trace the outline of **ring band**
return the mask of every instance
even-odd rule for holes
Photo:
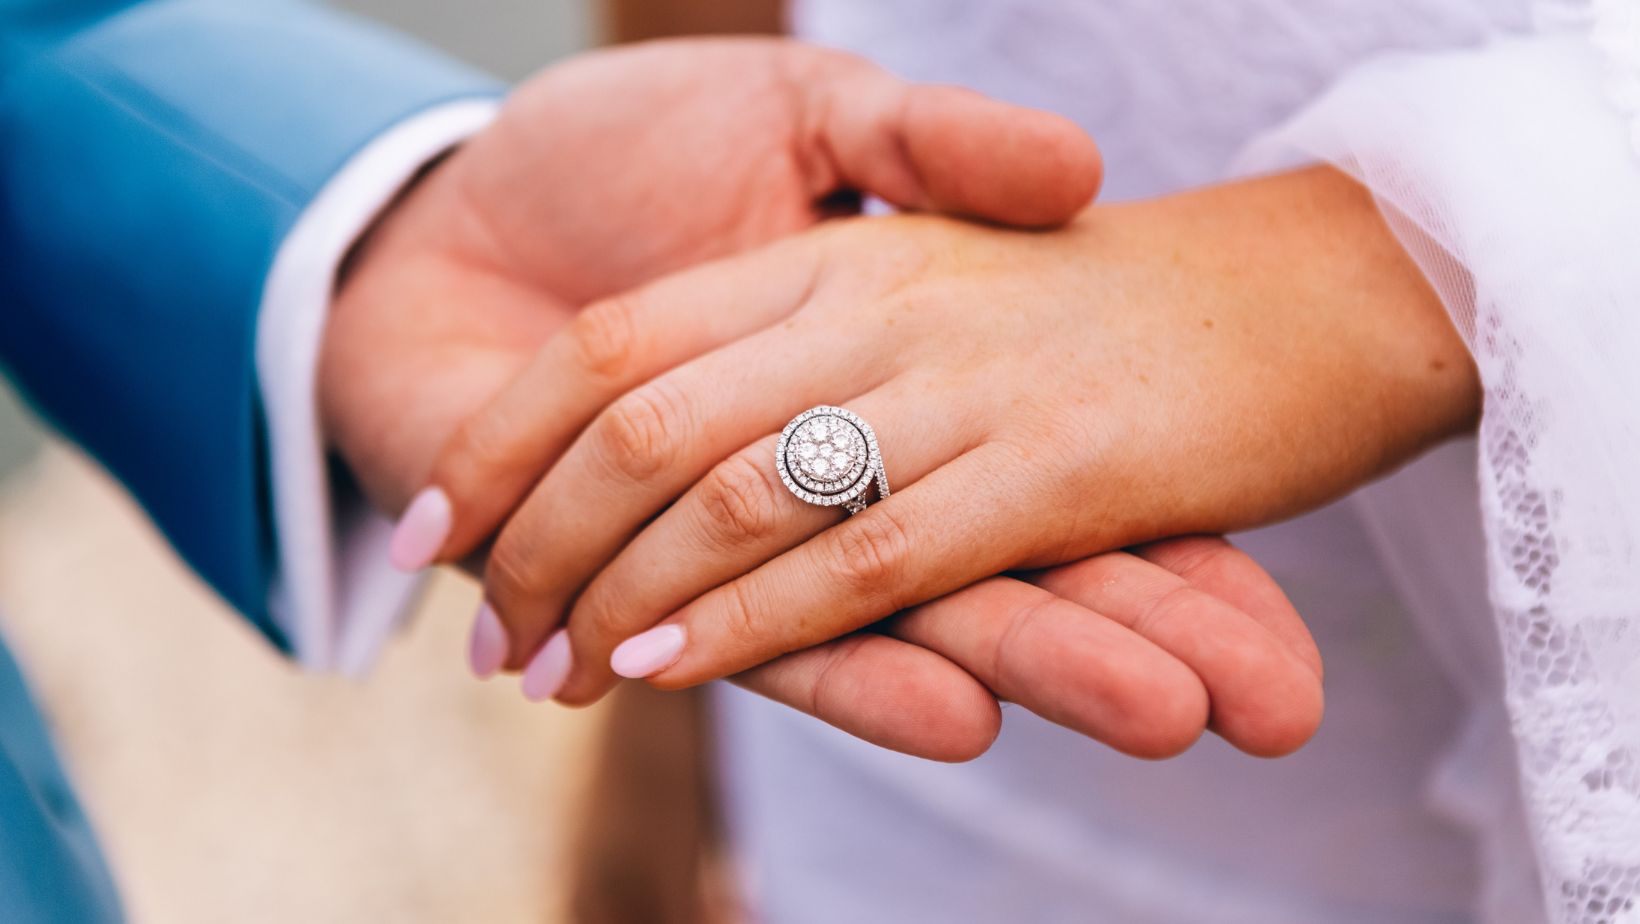
[[[857,415],[840,407],[823,405],[807,410],[793,418],[780,433],[775,452],[777,470],[783,483],[795,496],[808,503],[821,506],[844,505],[851,515],[864,510],[868,503],[867,494],[875,483],[878,500],[888,497],[890,492],[880,452],[873,429]]]

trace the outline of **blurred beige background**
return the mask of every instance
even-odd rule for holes
[[[186,572],[126,497],[81,456],[44,438],[6,392],[0,394],[0,629],[30,675],[105,843],[135,922],[166,922],[548,921],[562,918],[561,849],[597,714],[526,704],[511,679],[481,684],[464,673],[464,634],[478,591],[469,581],[446,577],[435,583],[411,630],[366,684],[302,676],[275,657]],[[512,79],[595,40],[594,18],[583,0],[349,0],[344,6],[384,19]]]

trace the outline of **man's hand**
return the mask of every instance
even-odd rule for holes
[[[433,455],[455,427],[519,371],[546,338],[571,320],[577,307],[695,263],[744,250],[814,225],[867,193],[903,205],[1029,227],[1066,222],[1092,198],[1101,179],[1098,151],[1085,135],[1060,117],[1000,104],[962,90],[910,85],[855,57],[776,39],[673,40],[584,55],[544,71],[517,89],[496,123],[431,171],[382,220],[356,255],[337,295],[322,357],[320,399],[326,431],[374,501],[396,511],[427,475]],[[572,391],[616,373],[623,339],[642,334],[589,323],[571,332],[558,386]],[[699,322],[703,329],[733,321],[721,304],[702,304]]]

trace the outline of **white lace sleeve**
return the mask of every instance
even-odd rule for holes
[[[1262,170],[1316,157],[1336,163],[1372,188],[1391,224],[1437,288],[1474,352],[1486,390],[1480,477],[1488,540],[1490,589],[1506,660],[1507,697],[1549,916],[1562,924],[1640,923],[1640,409],[1640,5],[1633,0],[1544,6],[1538,34],[1462,52],[1384,60],[1348,76],[1293,121],[1253,146],[1243,166]]]

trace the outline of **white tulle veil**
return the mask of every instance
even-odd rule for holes
[[[1480,436],[1480,484],[1487,537],[1490,592],[1502,645],[1507,706],[1518,752],[1522,788],[1549,914],[1561,924],[1640,922],[1640,0],[1543,0],[1535,7],[1537,34],[1501,40],[1473,50],[1384,60],[1352,73],[1285,127],[1255,144],[1244,165],[1257,169],[1305,157],[1328,159],[1373,189],[1392,225],[1432,280],[1473,350],[1487,392]],[[1520,921],[1536,918],[1536,910],[1518,909]]]

